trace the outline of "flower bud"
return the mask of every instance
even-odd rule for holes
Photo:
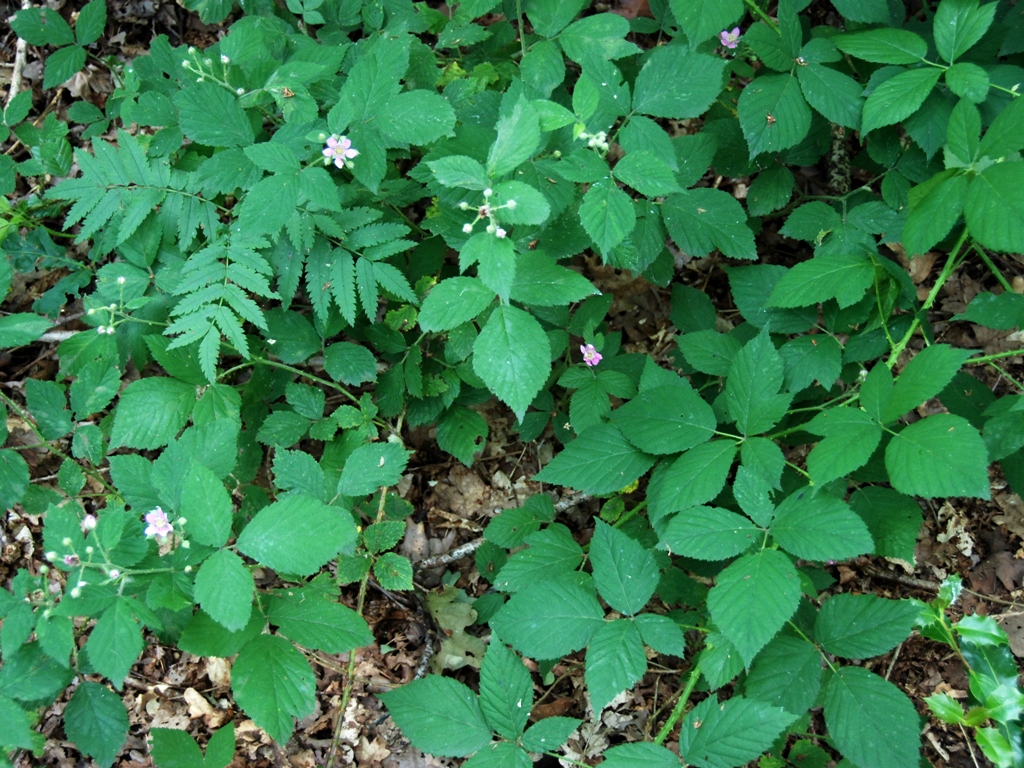
[[[507,232],[500,227],[495,230],[495,234],[497,238],[502,239],[506,238]]]
[[[187,540],[183,540],[181,543],[181,547],[184,549],[189,549],[190,547],[190,542]]]
[[[513,210],[517,207],[517,203],[515,199],[509,199],[506,204],[506,208]]]
[[[469,204],[465,201],[461,201],[458,205],[459,208],[464,211],[469,209]]]
[[[114,569],[108,570],[108,577],[112,579],[117,579],[121,575],[119,569]]]
[[[486,227],[486,231],[489,235],[494,233],[496,229],[495,225],[491,224],[490,224]]]
[[[184,572],[186,573],[190,573],[192,570],[192,566],[190,565],[186,565],[184,568]]]
[[[486,197],[484,198],[488,198],[493,194],[493,190],[490,188],[485,188],[487,189],[483,190],[483,195]]]
[[[222,54],[220,57],[220,60],[222,64],[226,65],[230,63],[230,58],[226,55]]]
[[[77,598],[80,596],[81,592],[80,588],[76,587],[71,590],[70,595],[73,598]]]
[[[118,285],[124,285],[126,282],[126,278],[123,276],[119,276],[116,281]]]
[[[470,223],[465,223],[462,228],[462,231],[467,234],[468,234],[472,233],[473,229],[473,225]]]
[[[71,546],[72,542],[71,538],[69,537],[64,537],[62,540],[62,544],[65,546]]]

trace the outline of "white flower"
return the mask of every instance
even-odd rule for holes
[[[111,569],[108,573],[109,578],[113,579],[117,579],[121,575],[119,569]]]
[[[495,230],[495,234],[497,238],[502,239],[506,238],[507,232],[500,227]]]
[[[240,87],[236,89],[236,94],[241,97],[244,93],[244,89]]]
[[[116,281],[118,285],[124,285],[126,282],[126,278],[123,276],[119,276]]]
[[[473,229],[473,225],[470,223],[465,223],[462,228],[462,231],[467,234],[468,234],[472,233]]]

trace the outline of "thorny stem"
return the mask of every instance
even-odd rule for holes
[[[1021,391],[1024,392],[1024,384],[1023,384],[998,365],[991,362],[987,364],[998,371],[1001,375],[1015,386]],[[1020,354],[1022,350],[1018,350],[1017,353]]]
[[[1013,292],[1013,287],[994,263],[985,251],[976,243],[972,243],[973,249],[1006,291]]]
[[[678,699],[668,719],[659,731],[653,742],[658,745],[662,745],[675,727],[683,715],[690,696],[700,676],[700,668],[699,662],[694,664],[682,694]]]
[[[751,11],[769,26],[777,34],[781,36],[781,32],[777,24],[765,11],[760,8],[754,0],[744,0],[745,3]]]
[[[886,364],[891,370],[921,324],[921,319],[934,304],[941,289],[959,264],[963,257],[963,247],[969,237],[966,227],[958,239],[929,294],[919,311],[914,317],[908,330],[900,341],[892,350]]]
[[[967,364],[986,364],[998,359],[1014,356],[1024,355],[1024,349],[1016,349],[974,358],[970,358],[964,362]]]

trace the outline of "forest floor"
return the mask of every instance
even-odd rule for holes
[[[406,742],[387,717],[375,695],[410,680],[439,639],[425,600],[441,584],[444,568],[418,572],[419,592],[407,599],[370,589],[364,612],[379,644],[358,650],[354,694],[345,712],[339,713],[348,655],[309,654],[317,675],[317,706],[286,745],[278,746],[230,703],[230,664],[223,659],[197,658],[151,639],[142,658],[134,666],[122,694],[131,718],[129,741],[116,765],[122,768],[151,768],[146,735],[153,726],[186,729],[203,745],[213,731],[233,719],[238,743],[234,767],[355,765],[406,768],[455,765],[461,762],[427,757]],[[949,499],[942,503],[925,503],[914,565],[867,556],[828,567],[839,591],[931,600],[944,576],[963,574],[965,590],[956,610],[998,616],[1018,657],[1024,656],[1024,504],[997,473],[992,475],[992,501]],[[399,552],[417,561],[478,539],[490,518],[537,492],[559,493],[530,479],[553,453],[551,438],[524,445],[516,440],[512,416],[502,405],[485,406],[491,436],[479,459],[468,468],[439,451],[430,430],[414,430],[406,440],[416,451],[398,491],[416,507]],[[689,661],[654,657],[642,682],[596,716],[587,710],[580,659],[571,657],[554,668],[555,683],[537,690],[533,717],[574,716],[586,721],[568,746],[577,760],[593,764],[610,745],[652,737],[670,710]],[[924,756],[935,768],[971,768],[989,764],[962,731],[928,719],[923,697],[940,690],[964,698],[968,684],[960,661],[945,647],[914,634],[889,655],[870,661],[871,668],[907,692],[924,719]],[[610,312],[612,330],[622,331],[625,351],[651,353],[661,364],[671,368],[670,291],[582,256],[575,264],[602,292],[616,296]],[[228,25],[206,26],[179,5],[158,0],[111,1],[104,54],[124,61],[144,53],[154,36],[166,33],[172,43],[207,47]],[[980,291],[992,288],[990,275],[980,267],[967,265],[951,278],[930,319],[942,341],[990,354],[1020,347],[1022,335],[946,323]],[[40,51],[28,47],[23,87],[34,88],[34,114],[55,110],[62,117],[74,99],[86,99],[102,109],[114,86],[107,68],[95,63],[61,87],[43,92]],[[16,509],[3,514],[0,583],[7,584],[18,568],[38,572],[43,556],[40,516]],[[690,260],[680,254],[675,280],[704,290],[715,301],[721,324],[729,328],[738,318],[719,257]],[[37,343],[0,357],[0,387],[16,394],[25,378],[52,379],[57,375],[55,344]],[[74,768],[88,764],[67,740],[62,728],[63,697],[45,711],[40,728],[49,741],[42,759],[23,754],[17,765]],[[789,264],[804,255],[794,242],[777,235],[770,220],[758,238],[762,261]],[[598,501],[582,498],[559,516],[583,542],[590,537]],[[11,311],[24,311],[48,287],[53,275],[28,275],[9,301]],[[458,578],[454,585],[474,597],[486,589],[470,555],[445,567]],[[56,486],[57,464],[44,452],[25,451],[36,484]],[[924,296],[937,273],[935,253],[905,265]],[[13,31],[0,32],[0,88],[6,90],[15,47]],[[995,371],[975,370],[979,385],[1004,395],[1015,386]],[[707,177],[706,181],[743,198],[749,180]],[[1024,378],[1024,356],[1005,358],[1003,369],[1018,381]],[[823,169],[805,168],[797,186],[813,190]],[[1009,259],[999,265],[1009,277],[1024,275],[1021,261]],[[32,439],[14,417],[8,421],[12,441]],[[474,686],[476,672],[469,666],[455,674]],[[18,8],[0,1],[0,15],[8,17]],[[12,140],[0,149],[20,158]],[[58,10],[66,0],[47,3]],[[354,587],[345,596],[354,605]]]

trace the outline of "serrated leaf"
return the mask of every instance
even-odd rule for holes
[[[586,430],[553,459],[536,477],[540,481],[573,487],[594,494],[610,493],[625,487],[643,475],[654,464],[655,458],[638,450],[628,441],[617,427],[611,424],[600,424]]]
[[[838,594],[825,601],[816,620],[814,633],[816,641],[829,653],[846,658],[865,659],[886,653],[894,648],[908,636],[920,611],[919,607],[907,600],[885,600],[873,595]]]
[[[413,569],[410,561],[405,557],[393,552],[386,552],[374,564],[374,574],[383,588],[396,591],[403,590],[409,590],[413,588]]]
[[[534,155],[538,151],[541,140],[538,114],[531,104],[522,97],[509,112],[497,121],[497,136],[489,151],[487,163],[487,174],[492,177],[500,176],[511,171]]]
[[[811,451],[807,458],[807,467],[813,482],[820,486],[844,476],[866,464],[877,447],[882,437],[882,429],[865,411],[851,407],[842,406],[826,409],[805,426],[809,432],[826,436]]]
[[[661,537],[661,543],[671,554],[712,561],[725,560],[744,552],[756,541],[765,537],[747,518],[728,510],[714,507],[696,506],[682,511],[670,520]]]
[[[510,651],[501,640],[493,636],[482,662],[480,677],[480,706],[488,725],[500,735],[515,740],[522,735],[526,727],[533,700],[533,687],[529,673],[521,658]]]
[[[293,495],[277,501],[259,511],[240,534],[236,543],[239,551],[273,569],[296,575],[311,575],[339,552],[351,552],[356,540],[356,530],[351,514],[339,507],[329,507],[307,496]]]
[[[627,153],[613,168],[615,178],[648,197],[658,197],[681,191],[672,168],[654,151],[645,149]]]
[[[463,683],[436,675],[428,675],[380,696],[397,724],[407,736],[422,748],[435,755],[460,757],[478,751],[490,743],[492,735],[476,696]]]
[[[859,83],[847,75],[817,63],[810,63],[805,66],[798,66],[796,72],[805,100],[816,110],[830,121],[856,130],[860,128],[861,116],[864,102],[862,96],[863,89]]]
[[[685,510],[712,500],[721,492],[737,451],[736,444],[729,440],[714,440],[697,446],[683,453],[663,470],[652,477],[649,493],[653,513],[659,517],[675,511]]]
[[[576,543],[568,529],[560,524],[554,524],[543,530],[525,535],[524,540],[530,546],[512,554],[501,570],[494,584],[496,589],[509,592],[516,592],[534,583],[567,578],[580,567],[584,557],[581,547]]]
[[[198,143],[216,147],[244,147],[252,144],[255,138],[252,127],[245,112],[239,104],[237,98],[221,86],[206,81],[179,91],[173,100],[178,109],[181,130],[187,137]]]
[[[727,376],[732,363],[742,347],[741,342],[734,336],[708,329],[687,333],[676,341],[686,361],[698,371],[715,376]]]
[[[195,600],[209,616],[230,631],[235,632],[244,628],[249,621],[252,610],[253,595],[255,587],[252,574],[238,555],[227,549],[217,551],[203,563],[196,575],[195,584]]]
[[[785,390],[792,392],[798,392],[816,383],[829,390],[839,377],[842,365],[842,348],[834,336],[823,334],[816,334],[796,338],[786,342],[778,350],[783,361],[785,372]]]
[[[902,242],[909,255],[919,255],[932,248],[949,233],[963,211],[968,185],[968,177],[961,174],[938,179],[938,184],[925,184],[911,190],[910,211],[902,231]],[[913,194],[918,190],[922,190],[924,194]]]
[[[624,533],[598,520],[591,544],[590,553],[595,583],[602,598],[614,609],[624,615],[630,616],[639,613],[651,598],[661,577],[652,552]]]
[[[556,716],[538,721],[531,726],[522,737],[523,747],[533,752],[545,752],[554,751],[561,747],[582,721],[575,718],[560,717]]]
[[[639,631],[632,621],[622,619],[604,623],[593,636],[587,650],[585,677],[591,704],[595,712],[599,712],[618,694],[634,686],[646,672],[647,660]]]
[[[819,561],[844,559],[873,552],[873,542],[865,524],[851,508],[840,500],[821,492],[816,493],[809,487],[792,493],[777,508],[770,530],[773,537],[782,548],[800,558]]]
[[[170,728],[151,728],[152,742],[151,753],[154,763],[162,768],[201,768],[205,766],[205,758],[198,745],[186,731]]]
[[[346,460],[338,485],[338,492],[348,496],[362,496],[373,493],[382,487],[394,485],[398,482],[408,463],[409,453],[397,444],[389,442],[362,445],[355,449]]]
[[[732,362],[726,382],[725,401],[729,414],[743,435],[748,436],[767,431],[781,420],[789,406],[792,395],[779,392],[785,376],[781,358],[767,331],[763,331],[747,343]]]
[[[64,722],[67,735],[80,750],[92,757],[101,768],[109,768],[120,751],[128,734],[128,715],[120,698],[104,686],[84,680],[75,691],[64,712]]]
[[[794,714],[803,714],[814,703],[821,688],[822,672],[821,654],[813,644],[802,638],[779,634],[755,658],[748,673],[745,686],[745,696],[779,706]]]
[[[481,191],[489,186],[490,182],[484,167],[477,161],[470,157],[463,155],[455,155],[427,162],[428,166],[439,183],[447,187],[454,187]]]
[[[634,228],[636,221],[636,215],[631,198],[610,179],[604,179],[592,184],[584,196],[579,211],[580,220],[587,233],[594,241],[602,254],[607,254],[624,240]]]
[[[848,33],[836,36],[831,40],[840,50],[853,56],[871,62],[885,64],[915,64],[926,58],[928,47],[926,41],[915,33],[905,30],[889,28],[880,28],[867,31]]]
[[[213,471],[197,462],[192,462],[183,480],[179,513],[188,520],[186,529],[191,538],[202,544],[214,547],[221,547],[230,535],[233,509],[231,500],[225,487]]]
[[[92,631],[86,646],[86,651],[89,661],[96,670],[110,679],[116,688],[120,689],[126,676],[144,648],[140,625],[136,622],[132,608],[127,598],[119,598],[103,612]]]
[[[456,406],[446,411],[438,421],[436,437],[439,447],[452,455],[467,466],[472,465],[475,453],[483,448],[490,429],[484,417],[472,409]]]
[[[681,726],[679,748],[684,760],[698,768],[733,768],[747,763],[768,749],[780,732],[796,719],[795,715],[763,702],[736,696],[720,704],[714,695],[703,701],[688,713]]]
[[[936,48],[940,56],[946,61],[952,63],[981,39],[992,23],[998,6],[992,2],[980,7],[977,0],[943,0],[936,11],[934,22],[934,36]]]
[[[875,542],[875,553],[880,556],[901,559],[912,564],[915,560],[914,555],[916,542],[922,523],[921,507],[914,499],[887,488],[875,486],[867,486],[857,490],[851,495],[849,503],[865,521]]]
[[[15,313],[0,318],[0,348],[7,348],[20,346],[31,343],[37,339],[50,328],[52,324],[50,320],[42,316],[30,313]]]
[[[910,700],[892,684],[861,667],[843,667],[831,675],[825,691],[824,716],[830,735],[838,749],[852,761],[864,766],[883,765],[893,768],[916,768],[919,763],[919,735],[918,716]]]
[[[315,705],[315,678],[305,657],[287,640],[279,636],[263,634],[249,641],[239,653],[232,667],[232,691],[237,702],[259,727],[282,745],[288,741],[294,727],[294,718],[302,718],[311,712]]]
[[[811,112],[802,94],[798,80],[790,75],[770,74],[755,79],[744,88],[738,101],[738,111],[741,128],[748,145],[751,159],[764,152],[776,152],[796,145],[808,134],[811,122]]]
[[[864,103],[861,131],[865,134],[878,128],[894,124],[905,119],[918,110],[935,86],[941,73],[938,68],[927,67],[902,72],[884,82],[873,90]]]
[[[346,653],[374,642],[373,635],[364,619],[352,609],[333,600],[311,594],[303,594],[295,596],[274,596],[267,601],[267,618],[279,628],[281,634],[304,647],[316,649],[329,653]]]
[[[527,656],[537,659],[555,659],[585,647],[599,628],[604,625],[604,612],[593,593],[569,581],[550,580],[546,582],[529,586],[516,593],[491,620],[491,627],[502,639]]]
[[[753,216],[763,216],[783,208],[791,198],[795,184],[795,180],[791,171],[783,165],[775,164],[760,172],[750,186],[747,196],[747,205],[749,213]]]
[[[110,444],[111,449],[122,446],[143,449],[152,449],[164,446],[184,427],[196,400],[196,387],[169,378],[151,377],[134,382],[122,391],[115,414]]]
[[[964,311],[954,316],[951,320],[963,320],[979,324],[991,329],[1006,330],[1024,326],[1024,296],[1008,291],[998,295],[987,292],[978,293],[970,302]]]
[[[782,552],[768,549],[739,558],[718,575],[715,586],[708,593],[707,604],[713,620],[720,630],[734,645],[748,667],[755,656],[793,614],[796,610],[801,592],[799,576],[790,559]]]
[[[662,213],[665,225],[673,241],[686,253],[696,256],[704,256],[717,249],[730,258],[753,260],[757,258],[753,233],[747,225],[747,216],[736,199],[721,190],[709,188],[696,188],[670,196],[662,204]]]
[[[893,421],[942,391],[949,383],[971,353],[970,350],[960,349],[941,344],[933,344],[920,352],[908,363],[894,383],[891,394],[883,411],[882,421],[887,423]]]
[[[874,281],[875,267],[867,253],[830,253],[816,256],[789,269],[776,284],[769,298],[770,306],[792,308],[812,305],[835,298],[841,308],[849,307],[861,300]]]
[[[526,409],[543,385],[550,371],[550,349],[547,337],[537,320],[524,311],[504,304],[494,310],[473,345],[473,369],[495,395],[509,406],[521,421]]]
[[[1024,252],[1024,202],[1011,191],[1024,182],[1024,162],[1003,162],[990,166],[971,180],[964,205],[964,214],[970,234],[987,248],[1007,252]]]
[[[59,46],[68,45],[74,42],[74,36],[71,28],[56,10],[46,7],[41,8],[25,8],[15,14],[11,22],[11,27],[17,35],[31,45],[38,46],[52,45]]]
[[[348,342],[338,342],[327,347],[324,356],[324,370],[336,381],[353,386],[376,380],[376,359],[371,351],[364,347]]]
[[[455,124],[455,113],[450,103],[440,94],[425,90],[413,90],[398,94],[388,99],[376,118],[381,132],[390,142],[402,144],[408,143],[422,146],[430,143],[445,135],[450,135]]]
[[[726,63],[725,59],[696,53],[684,46],[663,46],[656,48],[639,73],[634,87],[633,110],[650,116],[679,119],[700,117],[718,96],[721,90],[722,76]]]
[[[512,300],[532,306],[562,306],[580,301],[598,292],[591,282],[576,271],[557,264],[554,259],[538,250],[528,251],[517,255],[517,265],[515,279],[511,287],[510,296]],[[423,309],[420,313],[420,323],[423,327]]]
[[[646,390],[612,413],[612,422],[618,427],[631,443],[641,450],[653,454],[668,454],[683,451],[705,442],[711,438],[717,425],[713,410],[693,389],[686,386],[668,385]]]
[[[963,418],[949,414],[936,414],[912,424],[894,436],[885,451],[885,465],[893,487],[902,493],[930,498],[952,496],[968,496],[986,499],[990,498],[987,451],[983,440],[975,428]]]

